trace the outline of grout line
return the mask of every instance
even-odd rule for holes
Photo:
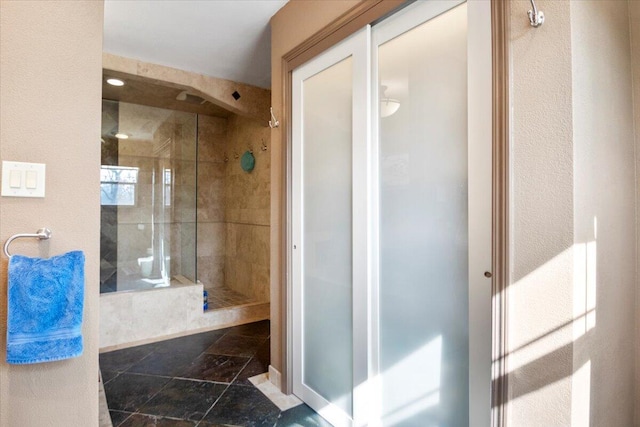
[[[140,405],[139,404],[139,408],[142,408],[143,407],[159,394],[162,390],[164,390],[174,377],[169,377],[154,375],[146,375],[148,376],[165,378],[169,378],[169,381],[168,381],[155,393],[146,401]],[[140,409],[139,409],[135,412],[140,414]]]
[[[238,372],[230,383],[230,385],[234,383],[234,381],[236,381],[238,377],[247,366],[254,357],[255,356],[252,356],[248,358],[246,363],[244,365]]]
[[[151,417],[162,419],[167,419],[181,421],[196,421],[185,418],[181,418],[164,415],[162,415],[147,413],[138,411],[136,414]]]
[[[162,378],[166,378],[173,379],[174,377],[166,375],[149,374],[145,373],[127,372],[122,372],[130,375],[145,376],[149,376]]]
[[[221,385],[228,385],[231,383],[229,383],[218,381],[205,380],[192,378],[182,377],[173,377],[173,379],[179,380],[192,381],[197,382],[214,384]]]
[[[120,422],[117,426],[115,425],[112,427],[117,427],[121,425],[134,414],[134,412],[124,411],[115,410],[113,411],[124,412],[130,413],[129,414],[126,418],[121,421]]]
[[[213,403],[211,406],[205,413],[201,419],[196,425],[195,427],[199,426],[200,424],[207,416],[213,408],[220,400],[230,387],[231,383],[230,382],[227,386]]]
[[[119,377],[122,373],[125,373],[122,371],[108,371],[111,372],[115,372],[116,374],[115,376],[111,378],[107,381],[103,381],[105,380],[103,378],[102,381],[103,386]],[[103,369],[100,369],[100,373],[102,370]]]
[[[268,224],[255,224],[240,222],[224,221],[220,223],[227,224],[240,225],[249,226],[266,227],[270,227],[270,225]]]
[[[151,354],[155,353],[155,350],[151,350],[149,353],[136,362],[132,363],[126,370],[122,371],[123,373],[126,372],[127,372],[137,364],[143,361],[151,356]]]

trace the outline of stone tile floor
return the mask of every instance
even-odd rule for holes
[[[269,362],[269,321],[264,321],[217,331],[207,332],[161,342],[100,354],[100,364],[109,411],[114,427],[212,427],[216,426],[275,427],[297,426],[308,427],[332,427],[304,404],[283,412],[249,382],[248,378],[268,371]]]

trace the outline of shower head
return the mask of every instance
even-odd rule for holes
[[[181,92],[176,96],[176,100],[186,102],[192,104],[199,104],[201,105],[206,103],[208,101],[197,95],[190,94],[187,90]]]

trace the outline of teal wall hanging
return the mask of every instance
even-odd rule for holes
[[[246,151],[242,156],[240,160],[240,163],[243,170],[247,172],[251,172],[254,169],[255,165],[255,158],[252,153],[251,151]]]

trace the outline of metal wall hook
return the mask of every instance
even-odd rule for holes
[[[269,124],[270,128],[278,128],[280,124],[280,123],[276,118],[274,115],[272,106],[270,109],[271,120],[269,120]]]
[[[239,159],[240,156],[239,155],[237,152],[234,152],[234,159]]]
[[[261,150],[263,151],[267,151],[267,146],[264,141],[264,139],[262,139],[261,142]]]
[[[229,158],[226,152],[223,155],[224,162],[227,163],[229,160]]]
[[[42,228],[37,230],[36,234],[26,233],[18,234],[14,235],[7,240],[4,245],[3,249],[6,256],[8,259],[12,256],[9,251],[9,247],[12,241],[16,239],[23,238],[37,238],[41,240],[46,240],[50,238],[52,233],[48,228]]]
[[[537,8],[534,0],[530,0],[532,7],[532,9],[528,11],[528,15],[530,23],[530,25],[536,28],[540,26],[544,23],[545,17],[543,12],[538,10]]]

